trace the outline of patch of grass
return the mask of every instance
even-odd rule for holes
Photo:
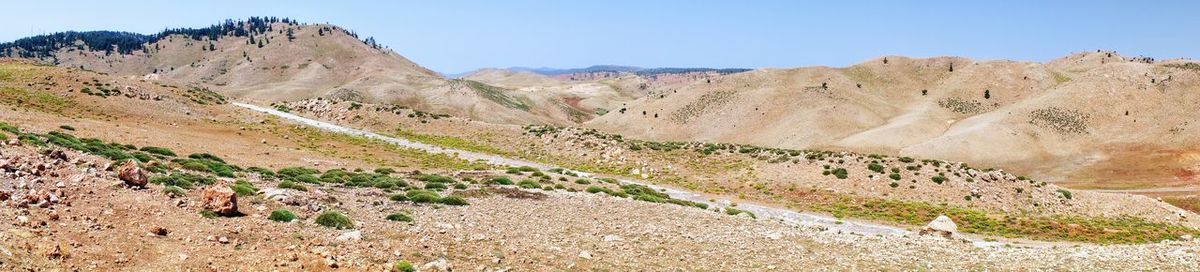
[[[437,193],[432,191],[424,190],[411,190],[405,193],[408,200],[417,203],[437,203],[441,201],[441,196]]]
[[[77,109],[77,105],[75,101],[66,96],[61,96],[51,92],[36,90],[30,90],[7,87],[0,87],[0,103],[51,113],[61,114]]]
[[[494,177],[489,180],[489,183],[493,184],[506,185],[513,185],[514,183],[510,178],[503,176],[497,176],[499,177]]]
[[[167,157],[174,157],[178,155],[171,150],[166,148],[161,147],[145,146],[140,149],[141,151],[152,154],[159,155]]]
[[[406,261],[397,261],[393,266],[391,270],[393,272],[415,272],[416,270],[415,268],[410,262]]]
[[[541,187],[541,186],[538,182],[528,179],[524,179],[517,183],[517,186],[521,188],[528,189],[536,189]]]
[[[991,212],[942,204],[934,204],[923,202],[859,198],[847,196],[826,196],[814,204],[801,204],[808,209],[829,213],[839,218],[855,218],[884,221],[917,226],[923,225],[940,215],[948,215],[958,226],[958,230],[967,233],[1014,238],[1018,237],[1043,240],[1056,240],[1086,242],[1106,244],[1123,244],[1156,242],[1166,239],[1175,239],[1184,234],[1200,235],[1200,230],[1167,223],[1151,222],[1141,218],[1125,216],[1115,217],[1045,216]]]
[[[163,188],[163,193],[173,198],[182,197],[186,195],[186,190],[181,187],[177,186],[167,186]]]
[[[278,183],[277,187],[283,189],[292,189],[302,191],[308,191],[308,188],[303,185],[290,181],[280,181],[282,182]]]
[[[456,196],[446,196],[448,197],[441,198],[438,202],[442,204],[456,206],[460,206],[469,205],[469,203],[464,199],[460,197]]]
[[[390,221],[407,222],[413,222],[414,218],[407,214],[403,213],[393,213],[386,216],[385,219]]]
[[[158,184],[169,186],[176,186],[185,189],[191,189],[196,185],[210,185],[215,183],[216,179],[211,177],[187,173],[175,172],[165,176],[152,177],[149,179],[149,183]]]
[[[245,180],[238,180],[233,184],[229,187],[239,196],[250,196],[256,194],[259,188],[254,187],[252,184]]]
[[[401,129],[397,129],[393,132],[393,136],[423,143],[442,147],[482,153],[508,156],[512,153],[491,146],[462,138],[453,136],[443,135],[421,134]]]
[[[269,220],[277,222],[285,222],[283,223],[290,222],[296,220],[297,216],[293,213],[287,210],[279,209],[280,210],[275,210],[271,212],[268,218]]]
[[[737,209],[732,207],[727,207],[724,209],[726,214],[735,216],[741,214],[746,214],[750,216],[752,218],[757,218],[755,214],[751,212],[744,210]]]
[[[321,214],[315,219],[315,223],[322,226],[338,229],[349,229],[353,228],[353,224],[350,218],[343,214],[338,212],[330,211]]]

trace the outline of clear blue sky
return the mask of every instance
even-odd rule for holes
[[[0,16],[0,41],[9,41],[29,35],[69,30],[121,30],[150,34],[168,27],[203,27],[225,19],[255,16],[289,17],[304,22],[337,24],[356,31],[363,37],[370,36],[424,66],[442,72],[455,73],[483,67],[521,66],[570,68],[601,64],[630,65],[649,67],[788,67],[818,65],[844,66],[882,55],[932,56],[953,55],[984,59],[1047,60],[1081,50],[1112,49],[1126,54],[1167,58],[1200,56],[1200,1],[729,1],[649,1],[627,0],[585,1],[365,1],[350,3],[337,1],[61,1],[40,0],[3,2],[4,16]]]

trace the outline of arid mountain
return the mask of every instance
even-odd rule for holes
[[[240,100],[255,101],[264,104],[321,97],[338,100],[395,104],[433,113],[467,117],[490,122],[523,124],[532,123],[567,124],[578,113],[553,104],[533,103],[538,97],[514,96],[508,89],[448,79],[374,43],[373,39],[361,40],[353,32],[336,26],[321,24],[309,25],[287,20],[252,18],[246,21],[229,22],[207,28],[170,30],[154,35],[113,32],[62,33],[28,38],[0,46],[0,51],[10,56],[31,58],[59,65],[172,84],[203,86]]]
[[[1195,173],[1200,170],[1199,129],[1200,71],[1196,64],[1181,60],[1157,61],[1100,51],[1074,54],[1045,63],[1005,61],[981,61],[949,57],[918,59],[889,56],[842,68],[817,67],[789,69],[765,69],[729,75],[707,82],[691,82],[661,96],[654,96],[632,103],[619,114],[607,115],[585,124],[590,127],[645,139],[733,142],[788,148],[842,149],[897,155],[944,158],[980,165],[1014,168],[1048,180],[1098,187],[1121,187],[1123,182],[1155,183],[1159,186],[1195,184]]]

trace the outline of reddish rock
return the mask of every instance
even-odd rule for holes
[[[202,209],[210,210],[222,216],[232,216],[238,214],[237,203],[237,198],[236,193],[225,184],[223,182],[209,187],[208,187],[202,191]]]
[[[143,187],[147,184],[148,180],[146,173],[132,161],[128,161],[117,169],[118,177],[128,185],[136,187]]]

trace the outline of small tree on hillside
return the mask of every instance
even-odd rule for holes
[[[990,97],[990,90],[985,90],[984,94],[984,98],[986,99],[990,99],[991,95]]]

